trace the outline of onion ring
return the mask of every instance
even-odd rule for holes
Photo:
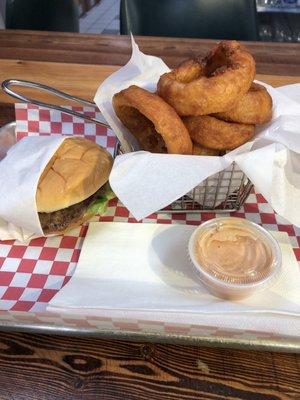
[[[193,143],[193,155],[204,156],[219,156],[220,154],[220,152],[218,150],[206,148],[202,146],[201,146],[197,143]]]
[[[160,78],[157,87],[158,94],[168,103],[175,108],[178,114],[183,116],[196,115],[205,115],[229,110],[233,108],[238,99],[248,91],[255,76],[255,62],[251,54],[240,44],[236,41],[222,41],[213,49],[209,53],[203,60],[199,58],[188,60],[172,71],[164,74]]]
[[[262,124],[266,123],[270,121],[272,117],[272,108],[273,106],[272,99],[265,87],[256,83],[252,83],[251,87],[247,93],[235,104],[234,108],[226,112],[218,113],[212,115],[224,121],[243,123],[246,124]]]
[[[166,152],[173,154],[192,154],[192,142],[188,132],[182,121],[173,108],[157,95],[149,92],[146,90],[133,85],[126,89],[121,91],[113,96],[113,106],[116,114],[123,124],[137,139],[142,149],[148,151],[161,153]]]
[[[183,121],[188,130],[193,141],[204,147],[217,150],[231,150],[243,144],[249,140],[254,136],[254,125],[241,124],[237,123],[231,123],[223,121],[211,116],[191,116],[189,117],[184,117]]]

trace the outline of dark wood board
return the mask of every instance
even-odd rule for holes
[[[29,400],[39,399],[76,400],[105,399],[124,400],[219,399],[271,400],[280,399],[300,399],[300,355],[211,348],[192,347],[176,345],[141,343],[84,338],[1,332],[0,337],[0,400],[16,399]]]

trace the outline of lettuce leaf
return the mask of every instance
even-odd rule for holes
[[[110,200],[116,197],[109,184],[110,183],[106,183],[104,186],[99,189],[97,199],[92,202],[89,206],[86,212],[89,214],[94,215],[99,214],[103,214],[107,211],[108,205],[109,200]]]

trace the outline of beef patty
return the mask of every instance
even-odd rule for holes
[[[100,198],[103,194],[103,186],[98,191],[86,199],[80,202],[66,208],[49,213],[41,212],[38,213],[39,219],[44,233],[55,230],[55,231],[59,231],[63,230],[69,226],[73,221],[76,222],[82,217],[83,217],[89,207],[96,199]]]

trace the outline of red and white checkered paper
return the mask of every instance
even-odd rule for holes
[[[74,272],[80,254],[80,250],[88,227],[85,225],[72,231],[68,235],[46,238],[33,239],[27,245],[13,241],[6,241],[0,242],[0,310],[41,312],[45,311],[47,304],[52,298],[69,280]],[[113,152],[116,139],[112,131],[95,124],[53,110],[43,109],[33,105],[16,104],[17,136],[18,140],[27,135],[81,135],[100,144]],[[229,214],[234,216],[243,217],[262,225],[269,230],[287,231],[297,259],[300,264],[300,229],[291,225],[275,213],[261,195],[253,192],[249,197],[244,207],[238,212]],[[199,225],[201,222],[215,217],[216,213],[202,213],[197,214],[186,213],[176,214],[152,214],[141,222],[147,223],[184,224]],[[106,214],[101,217],[95,217],[94,220],[107,221],[120,221],[132,223],[137,222],[123,205],[116,200],[112,200]],[[101,114],[91,107],[75,107],[77,111],[83,112],[99,119]]]

